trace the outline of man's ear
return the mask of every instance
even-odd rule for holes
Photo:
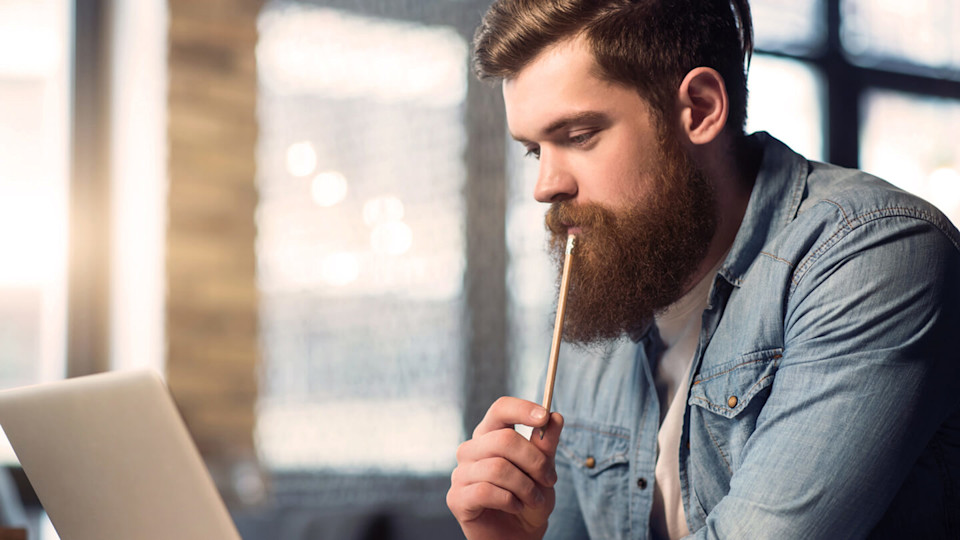
[[[678,93],[678,98],[680,127],[693,144],[705,144],[710,142],[722,133],[725,127],[729,111],[729,102],[723,78],[715,69],[704,67],[699,67],[690,71],[681,82]]]

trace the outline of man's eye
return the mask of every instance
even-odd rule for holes
[[[587,132],[582,134],[572,135],[569,139],[570,143],[576,146],[581,146],[586,144],[592,139],[596,132]]]
[[[527,150],[525,154],[525,157],[532,157],[536,159],[540,159],[540,148],[538,147],[527,147]]]

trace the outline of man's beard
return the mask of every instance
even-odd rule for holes
[[[595,203],[572,204],[567,201],[553,204],[547,212],[546,225],[551,234],[550,251],[559,271],[563,265],[568,227],[579,227],[570,277],[563,333],[565,341],[587,345],[627,335],[637,338],[656,314],[678,300],[694,284],[689,282],[706,254],[715,230],[717,219],[714,193],[706,177],[684,152],[674,136],[661,136],[659,147],[660,170],[642,200],[623,210],[611,210]]]

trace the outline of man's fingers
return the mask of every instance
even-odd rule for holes
[[[485,416],[473,433],[474,439],[490,432],[506,428],[511,428],[517,424],[522,424],[537,427],[544,425],[547,420],[547,411],[538,404],[517,398],[507,397],[501,397],[489,408]]]
[[[511,428],[504,428],[463,443],[458,450],[457,461],[462,465],[500,457],[507,461],[534,481],[548,487],[552,487],[557,480],[553,460],[554,447],[548,454],[540,448],[555,443],[561,425],[554,428],[548,428],[547,432],[550,437],[533,444]]]
[[[460,486],[453,486],[447,494],[447,505],[459,522],[470,521],[476,519],[487,509],[498,510],[512,514],[519,514],[523,508],[521,501],[510,492],[491,483],[483,482]]]
[[[496,457],[482,460],[471,464],[465,467],[458,467],[452,478],[452,483],[466,485],[488,482],[509,492],[527,507],[538,508],[546,505],[546,498],[542,489],[528,476],[505,458]]]
[[[451,474],[451,487],[447,494],[447,504],[469,537],[473,535],[468,530],[486,537],[482,532],[485,528],[507,526],[542,535],[548,518],[555,504],[555,493],[553,487],[557,480],[554,459],[564,419],[557,413],[548,416],[546,411],[537,404],[515,398],[501,398],[492,405],[471,439],[460,445],[457,452],[458,465]],[[537,428],[543,425],[544,437],[540,438],[538,429],[533,440],[529,440],[514,429],[515,424],[524,424]]]

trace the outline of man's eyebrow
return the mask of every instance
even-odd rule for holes
[[[548,135],[577,124],[607,123],[608,117],[605,113],[594,111],[583,111],[559,118],[548,125],[543,131],[543,135]],[[523,143],[527,143],[530,141],[511,133],[511,137],[517,141]]]

